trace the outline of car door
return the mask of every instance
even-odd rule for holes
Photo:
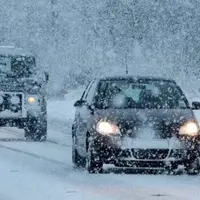
[[[75,131],[77,132],[79,128],[79,124],[80,112],[82,105],[78,106],[76,106],[75,115],[73,126],[75,127]],[[82,95],[81,96],[80,101],[84,100],[85,98],[85,96],[87,92],[90,85],[90,82],[86,87]]]
[[[77,141],[78,141],[79,150],[79,154],[83,156],[87,155],[86,154],[86,138],[88,130],[88,124],[90,123],[91,119],[93,116],[90,109],[88,108],[88,104],[90,105],[94,96],[96,88],[96,81],[93,81],[87,91],[84,96],[84,100],[87,102],[81,106],[79,120],[79,128]]]
[[[77,149],[80,155],[83,151],[84,144],[85,140],[85,134],[84,134],[86,130],[86,125],[87,125],[86,121],[87,113],[88,112],[87,109],[86,103],[83,103],[83,104],[78,107],[77,106],[76,117],[76,125],[77,123],[76,130],[77,145]],[[92,85],[93,81],[89,83],[84,92],[81,98],[81,100],[87,102],[87,99],[88,93]]]

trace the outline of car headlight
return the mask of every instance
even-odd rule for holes
[[[35,104],[37,100],[36,97],[32,96],[30,96],[27,98],[27,102],[31,105]]]
[[[97,125],[96,129],[98,133],[102,134],[103,135],[116,135],[120,134],[120,131],[118,126],[114,124],[108,122],[100,121]]]
[[[179,134],[182,135],[195,136],[199,134],[199,127],[197,123],[193,122],[188,122],[182,126],[179,131]]]

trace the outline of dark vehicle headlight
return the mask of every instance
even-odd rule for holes
[[[118,126],[112,123],[104,121],[99,121],[101,122],[98,122],[96,129],[98,133],[102,134],[103,135],[120,135],[120,131]]]
[[[185,123],[184,125],[180,127],[179,132],[180,135],[193,136],[197,136],[199,133],[199,127],[197,123],[192,121]]]

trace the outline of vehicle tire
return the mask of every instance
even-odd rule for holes
[[[195,159],[191,161],[187,161],[189,162],[185,164],[185,169],[187,174],[190,175],[198,175],[200,173],[200,169],[199,160],[198,158]]]
[[[47,137],[47,120],[45,117],[44,119],[38,118],[29,118],[24,128],[25,136],[26,139],[29,140],[38,141],[43,142],[41,141],[46,141]]]
[[[86,168],[89,173],[103,173],[103,163],[100,158],[96,153],[95,155],[92,149],[90,143],[88,149],[88,154],[86,160]]]
[[[76,137],[74,134],[72,137],[72,158],[73,166],[74,168],[85,167],[86,163],[86,159],[79,155],[79,154],[76,148]]]

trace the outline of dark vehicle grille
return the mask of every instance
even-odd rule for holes
[[[167,156],[169,152],[169,150],[167,149],[132,149],[133,158],[134,156],[137,159],[145,159],[143,160],[148,159],[165,159]]]
[[[124,160],[121,160],[117,161],[114,163],[116,167],[130,167],[145,168],[164,168],[166,166],[164,162],[162,161],[144,161],[146,162],[136,161],[131,160],[129,161]]]
[[[7,92],[3,93],[0,93],[0,113],[7,110],[13,112],[13,113],[17,113],[21,111],[22,111],[22,102],[23,98],[22,94],[18,93],[8,93],[10,92],[6,93]]]

